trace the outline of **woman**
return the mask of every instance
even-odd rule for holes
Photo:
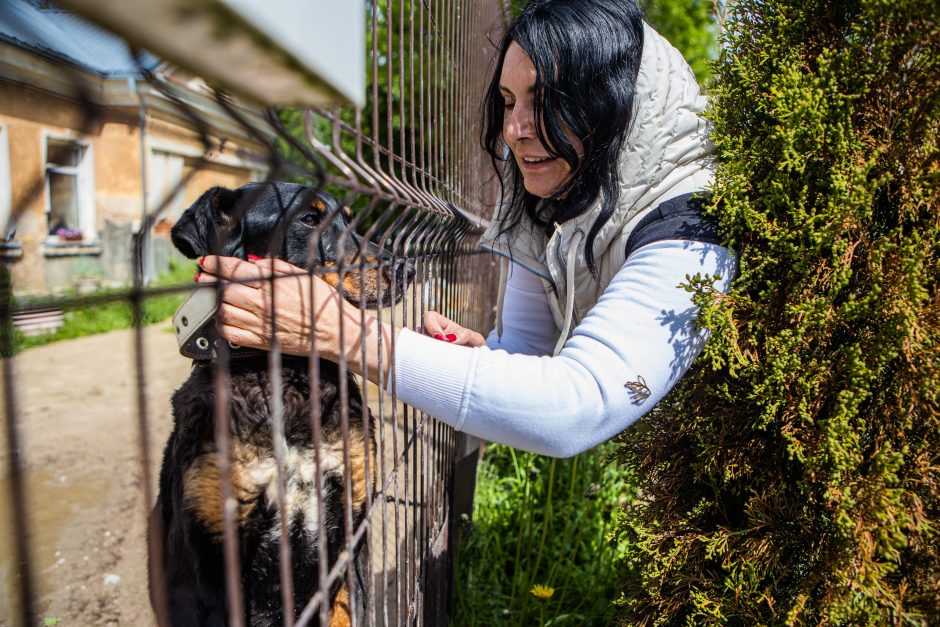
[[[678,382],[702,347],[706,335],[693,326],[696,310],[689,292],[678,286],[690,275],[720,275],[715,288],[726,291],[733,271],[733,255],[718,242],[713,225],[701,216],[699,194],[712,182],[707,126],[699,116],[705,105],[694,77],[680,54],[644,22],[634,0],[536,0],[510,25],[500,45],[497,66],[484,103],[484,146],[504,180],[501,206],[481,245],[504,257],[496,329],[486,338],[431,311],[424,319],[425,335],[379,323],[366,315],[367,359],[360,357],[360,312],[345,304],[341,320],[338,294],[319,279],[276,280],[278,343],[285,354],[309,354],[311,306],[317,317],[316,345],[322,357],[338,361],[344,354],[349,367],[377,383],[390,385],[387,367],[378,370],[376,336],[395,337],[395,381],[398,397],[461,431],[553,457],[574,455],[614,436],[650,409]],[[270,334],[262,280],[248,285],[228,285],[219,316],[224,337],[240,345],[267,348]],[[200,281],[214,281],[212,275],[241,281],[299,271],[284,262],[208,257]]]

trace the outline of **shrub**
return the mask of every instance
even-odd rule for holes
[[[690,277],[688,286],[703,309],[700,320],[713,334],[696,366],[653,415],[622,436],[621,460],[636,470],[641,498],[625,512],[621,538],[633,544],[634,575],[625,579],[621,619],[625,624],[812,625],[940,624],[940,463],[940,97],[940,30],[936,0],[737,0],[732,6],[714,76],[713,122],[720,158],[713,211],[727,240],[739,255],[739,273],[729,295],[713,293],[710,277]]]

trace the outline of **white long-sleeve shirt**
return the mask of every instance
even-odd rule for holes
[[[557,357],[550,356],[559,331],[553,319],[541,280],[516,264],[506,285],[501,338],[491,332],[486,347],[468,348],[447,343],[404,329],[398,336],[395,349],[395,369],[388,386],[396,385],[398,398],[460,430],[484,439],[550,456],[563,457],[578,454],[616,435],[655,406],[681,378],[704,345],[706,334],[693,326],[697,310],[688,291],[678,286],[697,273],[721,276],[715,287],[726,292],[734,272],[734,258],[726,248],[715,244],[684,240],[661,240],[642,247],[631,254],[598,301],[573,332]],[[643,382],[650,393],[645,399],[627,384]]]

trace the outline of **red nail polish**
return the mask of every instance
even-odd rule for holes
[[[458,337],[454,334],[447,334],[445,337],[446,341],[450,342],[454,342],[457,338]]]
[[[201,268],[202,266],[203,268],[206,257],[204,256],[202,256],[198,263]]]
[[[250,261],[262,260],[263,258],[252,254],[248,254],[246,258]]]
[[[434,338],[438,340],[445,341],[446,341],[444,337],[441,333],[435,333]]]
[[[198,273],[194,275],[194,282],[198,282],[201,275],[201,273]]]

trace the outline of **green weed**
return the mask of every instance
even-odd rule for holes
[[[460,521],[456,561],[457,599],[454,625],[561,625],[606,624],[611,616],[619,572],[627,566],[628,545],[612,536],[613,519],[633,495],[632,473],[610,461],[611,445],[605,445],[571,459],[552,459],[498,445],[489,445],[479,468],[473,519]]]
[[[91,304],[68,307],[64,312],[64,324],[54,332],[31,336],[14,331],[15,352],[29,348],[67,339],[133,327],[135,313],[130,291],[126,289],[100,290],[91,297]],[[194,268],[192,263],[171,261],[169,271],[155,281],[151,288],[181,287],[179,291],[160,292],[142,299],[140,314],[142,324],[156,323],[171,317],[188,292],[183,286],[191,285]],[[50,304],[74,298],[73,293],[50,300]],[[42,304],[42,299],[30,298],[33,304]]]

